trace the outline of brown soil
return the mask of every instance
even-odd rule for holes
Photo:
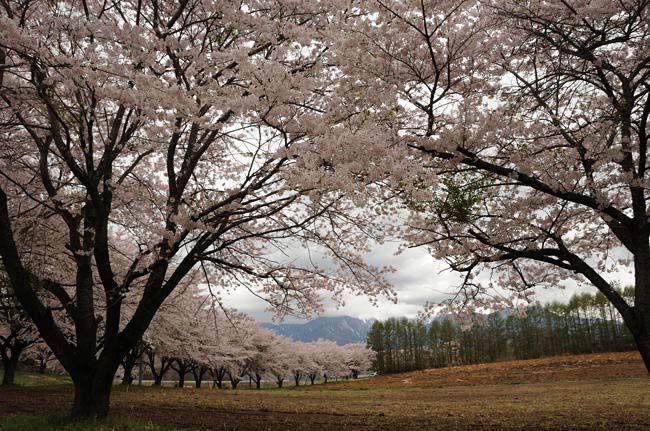
[[[447,386],[482,385],[505,384],[600,379],[610,379],[647,376],[646,371],[640,356],[637,352],[613,352],[608,353],[562,356],[528,360],[520,360],[432,369],[389,375],[385,375],[359,381],[348,381],[339,383],[340,387],[369,388]],[[312,388],[318,390],[321,386]]]
[[[172,423],[182,427],[206,430],[374,430],[650,430],[650,382],[637,355],[630,352],[553,358],[529,361],[515,361],[417,372],[323,385],[279,390],[206,390],[138,387],[116,387],[112,397],[112,414]],[[15,414],[65,414],[71,399],[71,389],[67,387],[0,389],[0,418]]]

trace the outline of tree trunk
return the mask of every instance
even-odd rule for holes
[[[184,387],[185,379],[185,373],[180,373],[179,371],[179,377],[177,385],[179,388],[183,388]]]
[[[328,381],[328,375],[326,374],[323,375],[324,384],[326,384]]]
[[[108,414],[110,402],[110,396],[112,385],[112,379],[109,375],[93,379],[92,377],[84,379],[75,382],[75,391],[73,405],[71,415],[74,418],[105,418]]]
[[[646,235],[639,243],[639,252],[634,254],[635,274],[634,305],[630,316],[623,315],[624,320],[634,338],[636,345],[645,365],[647,371],[650,373],[650,246]]]
[[[650,307],[635,306],[634,311],[635,311],[636,323],[635,327],[628,326],[634,338],[638,350],[641,356],[647,371],[650,373]]]
[[[123,385],[131,385],[134,379],[132,375],[133,368],[135,364],[135,362],[131,362],[128,357],[127,360],[123,362],[122,367],[123,365],[124,373],[121,383]]]
[[[137,362],[140,358],[142,354],[142,350],[140,347],[141,341],[137,345],[130,350],[122,361],[122,366],[124,370],[124,375],[122,381],[122,385],[131,385],[134,379],[132,375],[135,366]]]
[[[11,355],[9,358],[5,349],[1,353],[4,370],[3,378],[2,382],[2,386],[9,386],[14,384],[16,371],[18,366],[20,356],[23,350],[22,344],[17,343],[7,349]]]
[[[194,373],[195,387],[196,389],[200,389],[202,385],[202,383],[204,372],[200,372],[198,373]]]
[[[2,386],[9,386],[14,384],[15,377],[18,361],[12,357],[5,361],[3,357],[4,374],[3,375]]]
[[[155,354],[150,351],[147,355],[147,363],[154,379],[154,386],[162,386],[162,383],[164,376],[168,371],[171,364],[164,356],[161,360],[161,365],[160,370],[157,369],[155,363]]]
[[[278,388],[282,388],[283,387],[283,383],[284,379],[282,378],[277,378],[276,381]]]
[[[223,380],[225,376],[226,372],[224,368],[220,367],[221,368],[214,368],[210,370],[213,380],[213,386],[219,388],[220,390],[223,386]]]
[[[232,374],[234,373],[228,372],[228,376],[231,383],[231,389],[236,389],[238,384],[240,383],[240,379],[238,378],[239,377]]]
[[[650,373],[650,334],[646,333],[646,334],[635,336],[635,339],[637,347],[645,365],[647,371]]]
[[[177,387],[183,388],[185,383],[185,377],[187,373],[191,372],[191,367],[187,360],[179,360],[175,360],[176,366],[173,365],[173,363],[170,365],[173,370],[177,372],[178,378]]]
[[[208,369],[204,366],[196,366],[192,368],[192,373],[194,377],[195,385],[195,389],[200,389],[202,385],[202,381],[204,376]]]

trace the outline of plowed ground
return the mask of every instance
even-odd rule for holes
[[[138,387],[124,388],[116,387],[112,397],[112,414],[172,423],[182,427],[205,430],[509,430],[650,430],[650,382],[637,353],[613,353],[553,358],[458,367],[377,377],[361,380],[278,390],[206,390]],[[72,396],[71,387],[24,388],[0,389],[0,418],[16,414],[65,414]]]
[[[339,383],[339,387],[360,388],[381,388],[443,386],[488,385],[599,379],[614,379],[632,377],[641,377],[647,374],[638,352],[614,352],[583,355],[559,356],[539,359],[508,361],[484,364],[458,366],[379,376],[361,381],[348,381]],[[322,387],[313,386],[314,391]]]

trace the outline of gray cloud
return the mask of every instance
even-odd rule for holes
[[[330,299],[324,299],[325,316],[347,315],[364,319],[374,318],[383,320],[389,317],[415,317],[427,301],[436,302],[449,298],[454,292],[454,288],[460,284],[460,275],[449,270],[444,262],[434,260],[424,248],[408,249],[396,255],[399,246],[395,243],[388,243],[374,248],[373,252],[365,256],[367,263],[380,267],[392,266],[397,271],[387,276],[398,294],[398,303],[396,304],[383,298],[379,299],[376,307],[367,298],[348,293],[344,295],[345,306],[339,307]],[[242,289],[224,297],[226,304],[250,315],[261,321],[270,321],[273,315],[265,309],[269,305]],[[544,289],[537,291],[536,298],[542,302],[557,301],[566,302],[575,292],[595,292],[594,288],[587,283],[580,284],[573,282],[566,282],[562,288]],[[628,268],[624,268],[619,272],[611,275],[611,279],[620,280],[621,285],[630,284],[632,279]],[[289,319],[286,321],[299,321],[299,319]]]

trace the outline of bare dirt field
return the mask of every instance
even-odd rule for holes
[[[634,353],[603,354],[559,357],[527,361],[515,361],[432,370],[320,385],[278,390],[227,390],[132,387],[127,389],[116,386],[112,399],[112,414],[169,423],[197,430],[528,430],[650,430],[650,383],[638,355]],[[0,390],[0,418],[18,414],[65,414],[71,399],[71,388],[64,386],[20,387]]]
[[[483,364],[458,366],[379,376],[362,381],[349,381],[339,383],[344,387],[356,388],[411,387],[477,385],[509,384],[599,379],[612,379],[634,377],[644,377],[647,373],[638,352],[613,352],[581,355],[559,356],[539,359],[507,361]]]

